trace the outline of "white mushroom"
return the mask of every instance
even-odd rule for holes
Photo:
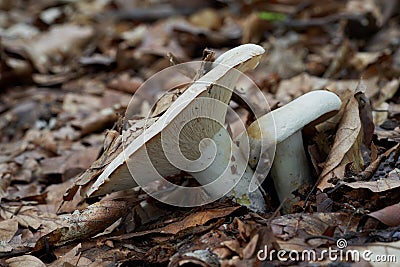
[[[306,155],[304,149],[301,131],[304,126],[313,122],[316,123],[322,119],[326,119],[340,109],[341,101],[337,95],[331,92],[319,90],[310,92],[275,110],[259,118],[248,127],[247,131],[247,135],[243,134],[237,138],[239,145],[246,151],[250,150],[250,166],[254,168],[258,163],[263,151],[276,144],[275,157],[271,169],[271,175],[273,179],[276,191],[281,202],[286,200],[284,207],[287,211],[294,201],[292,193],[295,190],[301,185],[310,181],[311,173]],[[247,136],[250,140],[247,144]]]
[[[196,81],[180,96],[171,105],[167,111],[137,137],[126,145],[124,152],[119,154],[104,170],[93,184],[86,192],[87,196],[99,195],[134,187],[140,185],[148,193],[157,198],[170,204],[182,206],[192,206],[213,201],[227,193],[239,203],[247,206],[254,210],[263,211],[265,207],[263,195],[260,189],[250,193],[248,189],[253,173],[241,151],[232,141],[223,125],[234,85],[242,72],[256,67],[265,49],[257,45],[247,44],[230,50],[224,54],[219,64],[215,64],[213,69]],[[182,170],[190,173],[200,184],[204,185],[203,189],[183,187],[174,185],[163,178],[180,172]],[[172,190],[177,197],[171,197],[171,194],[162,192],[161,188],[165,191]]]

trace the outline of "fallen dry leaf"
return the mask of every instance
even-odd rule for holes
[[[133,205],[134,199],[127,200],[104,200],[91,205],[81,212],[77,210],[74,213],[65,215],[60,215],[59,219],[63,219],[63,226],[56,229],[40,238],[35,245],[35,251],[39,251],[45,248],[47,244],[54,246],[60,246],[69,242],[90,237],[102,231],[126,214],[129,207],[129,203]]]
[[[80,261],[81,257],[81,252],[80,254],[81,247],[82,247],[80,243],[74,247],[69,251],[55,261],[50,264],[49,267],[52,267],[65,266],[68,264],[71,266],[82,266]],[[90,260],[89,264],[92,263]]]
[[[386,207],[382,209],[368,214],[369,217],[372,217],[380,221],[386,225],[392,227],[399,226],[400,224],[400,203],[399,203]]]
[[[168,234],[175,234],[189,228],[203,225],[212,219],[220,218],[227,216],[240,208],[240,206],[234,206],[232,207],[227,207],[216,209],[206,210],[194,213],[186,217],[179,221],[171,223],[163,227],[150,230],[123,235],[115,238],[116,240],[126,239],[143,236],[153,233]]]
[[[376,172],[382,161],[383,160],[389,157],[391,153],[397,149],[398,149],[399,145],[397,145],[391,148],[384,153],[379,155],[377,154],[377,150],[376,146],[372,143],[371,152],[371,162],[365,169],[365,170],[360,173],[359,174],[359,178],[360,177],[364,180],[369,180]]]
[[[90,39],[93,35],[94,32],[92,28],[87,26],[80,26],[69,24],[63,25],[54,25],[49,31],[39,35],[39,36],[28,43],[25,48],[31,59],[35,67],[42,73],[47,73],[52,65],[49,63],[60,57],[67,57],[72,55],[70,54],[79,52],[82,48]]]
[[[12,247],[8,244],[13,237],[16,233],[18,229],[18,221],[14,218],[12,219],[8,219],[0,222],[0,252],[8,252],[12,251]]]
[[[358,103],[355,97],[351,97],[347,103],[343,103],[346,107],[342,118],[338,127],[333,146],[324,165],[324,167],[321,173],[318,188],[322,191],[325,189],[333,186],[331,179],[343,179],[345,171],[348,164],[352,164],[353,170],[358,172],[361,168],[362,164],[361,149],[360,151],[361,141],[360,135],[361,131],[361,121],[359,115],[359,108]]]
[[[352,188],[355,189],[359,189],[361,188],[368,189],[375,193],[382,192],[394,189],[400,187],[400,180],[398,179],[392,179],[385,178],[375,181],[360,181],[348,183],[349,182],[343,182],[342,184]]]
[[[312,236],[322,236],[328,228],[335,227],[335,233],[339,235],[343,232],[355,230],[359,219],[357,218],[352,218],[346,213],[337,212],[339,213],[334,213],[292,214],[279,217],[272,220],[271,225],[272,232],[276,238],[277,243],[281,249],[289,250],[302,250],[306,248],[315,248],[327,242],[326,239],[321,239],[317,238],[306,242],[305,238]]]

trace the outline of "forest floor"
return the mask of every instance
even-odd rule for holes
[[[400,4],[395,0],[308,1],[292,0],[258,1],[163,1],[159,0],[133,1],[109,0],[77,1],[39,1],[3,0],[0,4],[0,266],[311,266],[397,266],[400,259]],[[284,213],[274,188],[272,179],[269,175],[262,185],[266,191],[266,212],[254,212],[225,198],[196,208],[175,207],[162,203],[140,190],[118,192],[105,196],[86,198],[74,190],[79,190],[82,175],[96,169],[96,162],[108,147],[112,134],[121,134],[120,126],[128,107],[136,112],[137,117],[145,114],[168,86],[162,83],[155,83],[147,90],[141,90],[139,101],[132,103],[131,98],[151,76],[175,63],[201,60],[205,49],[212,50],[216,57],[229,49],[245,43],[255,43],[265,48],[266,52],[255,69],[246,73],[265,96],[271,109],[276,109],[313,90],[328,90],[338,95],[342,101],[340,111],[327,121],[302,130],[304,145],[314,181],[295,190],[296,200]],[[248,125],[252,119],[247,106],[234,98],[231,107]],[[187,174],[170,178],[181,184],[193,181]],[[98,172],[90,177],[90,183],[99,176]],[[238,130],[232,125],[232,135]],[[293,117],[302,115],[300,109]]]

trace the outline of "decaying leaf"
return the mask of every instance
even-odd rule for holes
[[[398,149],[399,145],[397,145],[388,150],[384,153],[379,155],[377,153],[377,149],[373,144],[371,151],[371,161],[370,165],[365,168],[359,175],[363,180],[367,180],[371,178],[372,176],[377,170],[383,159],[389,157],[391,153],[397,149]]]
[[[9,243],[10,241],[16,233],[18,229],[18,221],[14,218],[12,219],[8,219],[1,222],[0,223],[0,252],[8,252],[12,251],[12,247]]]
[[[40,35],[29,43],[25,48],[35,66],[41,73],[45,73],[49,70],[50,62],[58,57],[62,57],[69,56],[73,53],[79,52],[80,49],[84,46],[94,33],[91,27],[72,25],[67,24],[63,25],[57,25],[52,27],[49,32]]]
[[[63,220],[63,226],[54,230],[46,235],[42,236],[36,243],[34,250],[39,251],[46,248],[47,244],[51,246],[60,246],[66,243],[80,239],[84,239],[92,236],[97,233],[101,232],[120,218],[125,215],[131,204],[136,200],[133,197],[126,200],[104,200],[91,205],[81,212],[77,210],[74,213],[60,216]]]
[[[199,212],[194,213],[179,221],[172,223],[160,228],[133,233],[128,234],[113,238],[114,239],[119,240],[143,236],[154,233],[158,233],[164,235],[174,235],[193,227],[200,226],[206,223],[212,219],[220,218],[227,216],[240,208],[240,206],[234,206],[232,207],[228,207],[217,209],[206,210]]]
[[[359,104],[355,97],[352,96],[347,102],[342,104],[345,105],[345,109],[337,130],[333,146],[324,165],[324,167],[321,173],[318,188],[323,191],[325,189],[332,186],[332,181],[336,179],[343,179],[348,164],[352,165],[352,170],[357,173],[363,166],[363,160],[361,155],[362,129],[359,113]]]
[[[52,267],[65,266],[68,264],[71,266],[77,266],[82,265],[77,263],[80,263],[81,255],[80,251],[82,246],[81,245],[80,243],[77,245],[69,251],[55,261],[50,264],[49,267]]]
[[[399,203],[386,207],[382,209],[368,214],[369,217],[372,217],[378,220],[388,226],[392,227],[399,226],[400,224],[400,203]]]
[[[354,189],[364,188],[376,193],[382,192],[394,189],[400,187],[400,180],[398,179],[394,179],[382,178],[382,179],[375,181],[360,181],[349,183],[346,182],[342,183],[342,184]]]
[[[4,242],[9,242],[14,235],[18,229],[18,221],[14,218],[12,219],[5,220],[1,222],[0,223],[0,240]]]

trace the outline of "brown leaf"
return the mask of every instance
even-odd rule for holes
[[[195,25],[204,29],[211,30],[216,30],[222,25],[223,19],[220,12],[217,12],[215,9],[207,8],[199,11],[200,12],[195,13],[189,17],[189,22]]]
[[[255,234],[250,240],[250,241],[243,250],[243,257],[244,259],[248,259],[252,258],[255,252],[257,247],[257,243],[259,239],[259,235],[257,234]]]
[[[66,266],[65,263],[67,263],[73,266],[78,266],[79,261],[80,263],[81,255],[80,250],[82,246],[81,245],[80,243],[77,245],[69,251],[55,261],[50,264],[49,267],[55,267],[62,266]]]
[[[120,218],[125,215],[130,204],[135,200],[131,199],[129,200],[104,200],[91,205],[81,212],[77,210],[73,213],[59,217],[64,219],[64,226],[56,229],[48,234],[40,238],[37,242],[34,249],[36,251],[43,250],[46,246],[46,241],[52,246],[59,246],[78,239],[83,239],[94,235],[97,233],[101,232]]]
[[[390,179],[385,178],[375,181],[360,181],[348,183],[347,182],[341,183],[343,184],[354,189],[358,189],[363,188],[371,190],[373,192],[377,193],[386,191],[394,189],[400,187],[400,180],[396,179]]]
[[[237,229],[238,229],[240,236],[243,241],[248,241],[249,238],[251,234],[252,228],[252,226],[243,222],[243,221],[237,218],[235,218],[233,222],[237,224]]]
[[[359,111],[361,122],[363,133],[363,143],[368,147],[370,146],[375,128],[374,121],[373,123],[372,109],[370,101],[366,96],[365,94],[361,92],[356,92],[355,96],[359,104]]]
[[[108,128],[111,128],[116,121],[118,117],[114,109],[112,108],[108,108],[101,110],[102,111],[92,113],[91,116],[86,117],[85,119],[81,120],[71,121],[71,125],[81,131],[81,135],[83,136],[96,132],[102,131]]]
[[[18,223],[17,219],[13,218],[14,219],[8,219],[0,222],[0,240],[7,243],[11,240],[17,231],[18,229]]]
[[[107,86],[109,88],[120,91],[132,94],[135,93],[138,88],[142,85],[143,81],[143,80],[137,77],[132,77],[132,79],[128,73],[124,73],[109,82]]]
[[[69,94],[65,95],[62,107],[63,111],[67,112],[72,115],[76,115],[79,113],[85,113],[90,114],[94,111],[99,111],[103,107],[101,104],[101,98],[96,96],[88,95],[83,95],[72,93],[67,93]]]
[[[64,153],[63,156],[47,158],[41,161],[41,165],[43,174],[47,175],[56,174],[60,174],[64,181],[87,169],[90,165],[97,157],[100,151],[101,147],[88,147],[88,148],[68,153]]]
[[[397,145],[386,151],[385,153],[378,155],[378,152],[376,147],[372,142],[371,151],[371,161],[370,165],[366,167],[364,171],[362,171],[359,175],[359,177],[363,178],[363,180],[369,180],[376,171],[381,163],[383,159],[387,158],[394,150],[398,149],[399,145]]]
[[[47,187],[45,192],[47,193],[46,196],[47,209],[54,213],[72,213],[77,208],[78,204],[84,199],[77,193],[71,201],[63,202],[63,195],[69,187],[73,184],[73,180],[71,179],[59,184],[53,184]]]
[[[240,245],[239,241],[236,239],[232,239],[234,240],[228,240],[221,243],[221,245],[222,245],[228,248],[233,252],[234,252],[242,258],[243,256],[243,249]]]
[[[291,214],[275,218],[271,223],[272,232],[277,239],[277,242],[282,249],[289,250],[293,249],[302,251],[306,248],[315,248],[315,247],[326,243],[327,240],[317,239],[307,242],[305,239],[311,236],[322,236],[329,227],[338,226],[335,232],[341,234],[342,231],[355,230],[359,219],[353,219],[346,213],[317,213],[309,214],[300,213],[296,214]]]
[[[351,97],[346,104],[346,107],[338,128],[333,146],[324,165],[320,178],[321,179],[317,187],[322,191],[327,188],[334,186],[329,180],[333,178],[337,178],[341,179],[344,177],[344,173],[347,164],[351,164],[355,171],[359,171],[362,165],[362,159],[360,147],[361,145],[360,135],[361,131],[361,121],[359,116],[358,103],[354,97]]]
[[[242,43],[258,43],[265,33],[268,30],[272,27],[271,23],[267,21],[260,18],[259,12],[253,12],[245,18],[244,22],[242,23],[243,25],[243,30]]]
[[[179,221],[172,223],[160,228],[129,234],[124,235],[114,238],[119,240],[124,239],[128,239],[133,237],[137,237],[147,235],[152,233],[169,234],[175,234],[189,228],[206,224],[209,220],[227,216],[235,211],[241,207],[239,206],[235,206],[231,207],[228,207],[216,209],[206,210],[194,213]]]
[[[57,216],[54,214],[46,212],[42,212],[36,207],[23,206],[15,217],[18,220],[19,224],[27,228],[29,227],[35,229],[35,230],[41,228],[41,232],[44,233],[51,231],[60,225],[60,222]]]
[[[69,24],[62,25],[55,25],[47,32],[41,34],[26,45],[25,48],[36,68],[42,73],[47,73],[51,65],[50,62],[55,60],[58,57],[67,57],[74,53],[79,51],[90,39],[94,33],[92,28],[87,26],[80,26]]]
[[[12,187],[9,188],[8,193],[7,199],[10,200],[17,200],[15,199],[26,200],[35,201],[39,203],[44,203],[45,194],[41,194],[40,192],[42,191],[42,187],[37,184],[33,183],[26,185],[16,185]]]
[[[399,226],[400,224],[400,203],[398,203],[384,208],[380,210],[368,214],[368,216],[372,217],[380,221],[386,225],[392,227]]]

